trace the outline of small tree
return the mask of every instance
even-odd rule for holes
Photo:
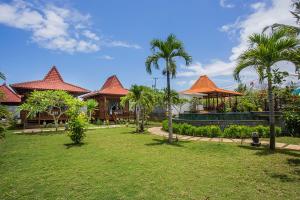
[[[68,134],[72,141],[76,144],[80,144],[84,138],[85,136],[85,131],[88,124],[88,117],[83,113],[79,113],[81,114],[71,116],[70,120],[68,122],[69,133]]]
[[[90,123],[92,118],[92,114],[96,109],[97,111],[98,103],[95,99],[90,99],[86,101],[87,111],[89,119],[89,121]]]
[[[63,91],[45,90],[47,91],[36,91],[32,92],[28,98],[25,103],[20,106],[20,110],[27,111],[28,113],[27,117],[34,117],[39,113],[45,112],[51,116],[53,118],[56,130],[57,132],[58,126],[58,121],[62,115],[73,112],[71,111],[79,108],[78,107],[82,106],[82,104],[79,99],[77,99],[67,93]]]
[[[143,131],[144,127],[144,123],[146,115],[150,113],[152,111],[155,104],[155,96],[153,90],[147,87],[143,86],[133,85],[130,89],[128,94],[126,96],[122,97],[121,98],[121,106],[122,104],[123,108],[128,101],[130,108],[134,108],[136,116],[136,132],[140,132]],[[140,117],[142,117],[142,122],[140,125]]]

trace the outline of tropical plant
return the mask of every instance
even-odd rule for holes
[[[90,123],[92,118],[92,114],[96,109],[97,111],[98,103],[95,99],[90,99],[86,101],[87,112],[88,114],[89,121]]]
[[[293,62],[297,67],[299,63],[295,62],[295,51],[297,53],[300,42],[296,35],[287,34],[287,30],[283,29],[279,29],[268,35],[264,33],[260,34],[254,34],[249,37],[249,49],[244,52],[239,56],[237,65],[234,71],[234,78],[240,82],[240,72],[247,68],[254,68],[258,74],[260,82],[263,82],[267,78],[268,88],[269,113],[270,131],[270,149],[275,149],[275,120],[274,111],[273,92],[274,74],[272,73],[272,69],[278,62],[283,61],[288,61]]]
[[[145,63],[146,67],[146,71],[150,74],[152,73],[152,66],[157,69],[159,69],[159,60],[165,60],[165,66],[163,70],[163,75],[166,75],[167,79],[167,83],[168,109],[169,136],[168,139],[171,144],[173,140],[172,125],[172,118],[171,91],[171,87],[170,78],[176,77],[177,68],[175,58],[179,57],[184,59],[187,65],[191,64],[192,59],[190,55],[185,51],[183,43],[174,36],[176,35],[170,34],[165,41],[158,39],[153,39],[150,44],[153,54],[147,57],[147,59]]]
[[[70,116],[75,115],[77,115],[80,109],[83,105],[83,103],[78,99],[63,91],[45,90],[47,91],[35,91],[31,93],[25,102],[21,105],[19,109],[28,112],[27,117],[34,117],[39,113],[45,112],[48,114],[53,118],[56,130],[57,132],[58,126],[58,121],[62,115],[67,114]]]
[[[144,130],[144,123],[146,115],[151,112],[155,104],[155,97],[153,92],[150,88],[143,86],[133,85],[130,89],[128,94],[126,96],[122,97],[121,98],[121,105],[124,107],[128,102],[131,109],[132,107],[135,111],[136,119],[136,132],[138,133]],[[142,116],[142,122],[140,125],[140,119]]]

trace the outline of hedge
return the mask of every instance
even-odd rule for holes
[[[260,137],[265,137],[265,138],[269,137],[269,127],[263,126],[261,125],[252,127],[248,126],[240,125],[231,125],[227,127],[222,131],[219,126],[214,125],[204,126],[198,126],[200,127],[195,126],[185,123],[173,123],[173,132],[177,134],[194,136],[211,137],[237,138],[249,138],[251,137],[253,132],[257,132],[258,133]],[[162,124],[163,130],[168,131],[168,120],[164,120]],[[275,127],[275,130],[276,136],[281,136],[281,128],[279,127]]]

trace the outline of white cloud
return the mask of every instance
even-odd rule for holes
[[[289,24],[293,24],[296,22],[289,12],[290,8],[291,2],[286,0],[272,0],[272,4],[269,6],[263,3],[255,3],[250,6],[253,10],[251,14],[243,18],[239,18],[233,23],[222,26],[221,31],[228,33],[231,37],[234,33],[237,36],[238,44],[231,49],[231,54],[227,60],[223,60],[217,59],[208,64],[203,65],[205,64],[198,62],[189,67],[184,71],[179,71],[178,76],[185,77],[192,77],[206,74],[211,77],[225,76],[232,79],[232,74],[234,69],[236,65],[236,60],[240,54],[248,48],[248,38],[251,34],[256,33],[261,33],[264,27],[277,23]],[[241,73],[243,80],[250,81],[257,79],[256,73],[252,70],[247,70]],[[286,64],[278,64],[278,67],[286,67]],[[287,71],[292,72],[293,68],[289,67]]]
[[[81,14],[78,10],[60,7],[50,4],[43,5],[36,3],[29,3],[22,0],[15,0],[10,3],[0,3],[0,23],[8,26],[25,30],[31,32],[31,39],[41,47],[53,50],[56,50],[70,53],[79,52],[95,52],[100,50],[100,46],[103,45],[102,42],[97,34],[91,31],[90,14]],[[132,45],[122,41],[110,41],[111,46],[121,46],[129,48],[139,48],[139,45]]]
[[[114,60],[114,57],[107,55],[103,55],[99,57],[100,59],[109,60]]]
[[[228,0],[220,0],[220,2],[219,2],[221,7],[226,8],[233,8],[236,6],[234,4],[228,3]]]
[[[107,46],[114,47],[121,47],[128,48],[141,49],[141,46],[140,46],[136,44],[130,44],[126,42],[122,41],[109,41],[108,43],[107,41]]]
[[[83,35],[90,39],[94,40],[99,41],[100,39],[96,34],[88,30],[84,30],[83,33]]]

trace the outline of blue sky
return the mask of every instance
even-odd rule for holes
[[[97,0],[33,1],[6,1],[0,0],[0,7],[0,69],[7,77],[7,82],[11,83],[42,79],[52,65],[57,66],[65,81],[76,84],[91,90],[95,90],[99,88],[108,76],[116,74],[122,82],[124,86],[128,88],[133,84],[141,84],[151,86],[153,82],[152,77],[159,77],[158,88],[164,87],[166,81],[159,70],[150,75],[146,73],[144,63],[147,56],[151,54],[149,47],[150,39],[157,38],[165,39],[171,32],[184,42],[186,49],[193,58],[193,64],[189,67],[185,67],[182,61],[178,60],[178,76],[172,82],[172,87],[177,90],[187,89],[201,75],[208,74],[219,86],[231,89],[236,85],[231,76],[237,55],[247,47],[247,36],[255,32],[260,32],[262,28],[275,22],[293,24],[294,21],[289,12],[290,0],[268,0],[264,1],[250,0],[147,0],[135,0],[127,1],[115,0],[105,1]],[[245,81],[251,81],[256,80],[254,73],[250,71],[245,73]]]

